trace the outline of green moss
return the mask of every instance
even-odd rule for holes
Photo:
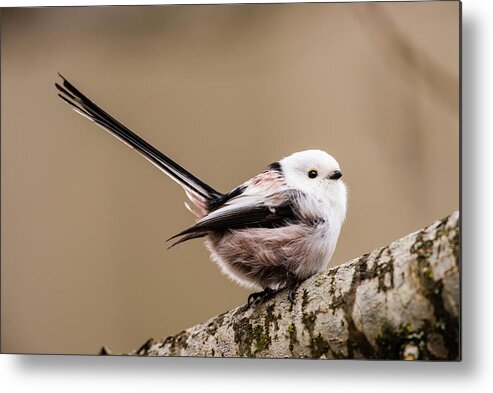
[[[255,313],[249,318],[243,317],[232,325],[234,333],[234,340],[238,347],[239,356],[255,357],[269,348],[272,343],[271,334],[271,330],[273,330],[273,334],[279,330],[278,320],[280,319],[280,315],[275,315],[275,305],[271,303],[263,313],[259,311]]]
[[[329,343],[325,340],[323,338],[320,332],[317,336],[311,339],[311,356],[314,358],[319,358],[324,355],[327,355],[330,349]]]
[[[434,241],[430,240],[423,240],[426,230],[421,231],[417,234],[415,242],[409,251],[415,255],[418,263],[418,278],[421,284],[423,294],[433,306],[435,322],[433,323],[428,322],[423,329],[425,336],[433,332],[442,336],[446,346],[449,350],[448,359],[457,359],[459,355],[459,322],[458,318],[448,312],[445,307],[442,294],[443,288],[443,280],[434,280],[429,259],[433,256],[435,244],[437,244],[437,254],[442,251],[438,246],[442,242],[443,237],[446,237],[450,244],[453,253],[457,262],[459,257],[459,239],[458,222],[447,227],[449,216],[440,222],[435,228]],[[426,353],[425,347],[425,355],[433,358],[432,354]]]
[[[435,330],[440,331],[446,331],[446,327],[447,327],[446,323],[447,322],[442,319],[436,321],[434,326]]]
[[[323,285],[325,281],[323,276],[318,276],[320,277],[317,277],[314,283],[314,286],[318,288],[319,287]]]
[[[413,334],[414,329],[411,329],[411,334],[409,331],[409,325],[407,325],[395,333],[390,326],[384,326],[380,334],[376,340],[376,357],[380,359],[392,360],[401,359],[403,358],[403,352],[405,345],[412,341],[408,337]]]
[[[304,310],[309,303],[309,300],[308,293],[307,289],[303,289],[302,304],[302,309]]]
[[[288,325],[287,331],[289,339],[289,348],[291,352],[293,354],[294,346],[299,343],[298,339],[297,338],[297,332],[296,327],[293,322],[292,324]]]
[[[376,278],[378,281],[378,292],[384,291],[384,292],[394,288],[394,260],[391,251],[389,247],[382,247],[379,251],[375,258],[371,268],[368,267],[367,261],[370,254],[366,254],[359,258],[357,267],[351,285],[353,289],[363,281]],[[387,259],[382,262],[382,257],[385,253]],[[390,278],[389,283],[386,282],[386,276]]]
[[[264,321],[264,325],[266,330],[269,331],[271,324],[275,325],[274,326],[274,331],[278,331],[279,330],[279,326],[278,322],[281,317],[279,316],[281,315],[276,315],[274,312],[275,308],[275,304],[270,304],[267,308]]]
[[[302,322],[306,329],[309,333],[310,337],[313,335],[314,327],[315,329],[316,316],[314,312],[309,312],[311,313],[303,313],[302,318]]]
[[[271,342],[270,335],[269,337],[268,331],[264,333],[264,329],[260,325],[256,325],[254,329],[254,337],[252,343],[255,348],[254,352],[254,356],[268,348]]]
[[[342,306],[344,303],[344,298],[342,297],[336,297],[338,298],[333,298],[331,303],[329,304],[329,308],[333,310],[335,310]]]
[[[415,360],[442,360],[429,351],[427,344],[430,339],[435,340],[438,334],[445,340],[448,328],[442,320],[432,324],[428,321],[424,321],[422,326],[417,330],[410,324],[405,325],[396,330],[387,325],[383,327],[381,332],[376,341],[376,348],[375,357],[379,359],[386,359],[390,360],[397,359],[403,359],[406,346],[413,345],[417,347],[419,351],[419,357]],[[449,352],[447,359],[452,360],[456,360],[458,354],[453,352],[453,348],[447,346]]]
[[[459,223],[458,221],[449,226],[448,224],[450,216],[441,220],[434,229],[434,239],[424,241],[423,236],[427,229],[425,229],[418,233],[415,244],[412,246],[410,251],[417,254],[418,259],[426,258],[430,257],[433,250],[433,246],[435,242],[439,245],[442,237],[446,237],[452,249],[452,252],[458,263],[460,250]],[[436,249],[440,249],[438,245]]]
[[[423,274],[426,278],[431,279],[433,278],[433,274],[431,269],[429,267],[425,266],[422,271]]]

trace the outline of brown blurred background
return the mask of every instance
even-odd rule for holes
[[[2,201],[1,296],[1,352],[69,353],[96,353],[103,344],[117,351],[131,351],[148,339],[170,335],[244,303],[249,293],[223,278],[199,239],[167,251],[165,240],[194,221],[183,206],[184,194],[179,187],[129,148],[72,111],[57,98],[54,86],[59,71],[122,122],[216,188],[225,192],[264,169],[267,164],[295,151],[311,148],[325,149],[340,161],[349,190],[349,211],[332,264],[338,264],[398,238],[458,209],[459,183],[459,109],[458,104],[459,2],[425,2],[421,3],[164,6],[2,9],[1,52]]]

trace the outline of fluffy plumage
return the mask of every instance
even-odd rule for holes
[[[212,258],[226,275],[241,285],[251,288],[271,291],[287,287],[293,288],[300,282],[326,267],[333,254],[346,211],[346,187],[340,178],[342,174],[338,163],[332,156],[320,150],[309,150],[295,153],[272,164],[263,172],[228,193],[220,193],[199,179],[149,144],[103,110],[62,77],[62,85],[56,83],[60,98],[77,112],[95,123],[137,151],[179,184],[184,190],[193,206],[185,203],[187,207],[197,218],[196,224],[171,237],[175,241],[170,247],[191,239],[206,237],[206,245],[211,252]]]

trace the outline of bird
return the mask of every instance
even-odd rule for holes
[[[197,222],[167,239],[173,242],[168,249],[191,239],[203,238],[213,260],[224,274],[239,285],[255,291],[248,296],[247,305],[264,301],[283,289],[288,289],[288,300],[294,303],[297,289],[300,283],[327,267],[333,255],[346,214],[347,204],[347,187],[341,179],[342,175],[340,166],[336,159],[324,151],[315,149],[296,152],[270,164],[262,172],[226,193],[217,191],[147,142],[102,109],[59,73],[60,81],[55,83],[59,97],[78,113],[96,124],[138,152],[183,188],[189,201],[184,205],[195,217]]]

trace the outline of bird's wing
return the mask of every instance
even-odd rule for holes
[[[262,174],[242,185],[242,192],[228,200],[224,204],[201,219],[195,224],[167,240],[183,236],[183,238],[174,243],[171,247],[189,239],[204,236],[211,231],[218,231],[235,230],[253,227],[259,227],[270,228],[284,226],[297,220],[296,209],[294,205],[295,192],[288,189],[283,182],[269,178],[269,181],[264,181],[270,176],[267,172]]]

